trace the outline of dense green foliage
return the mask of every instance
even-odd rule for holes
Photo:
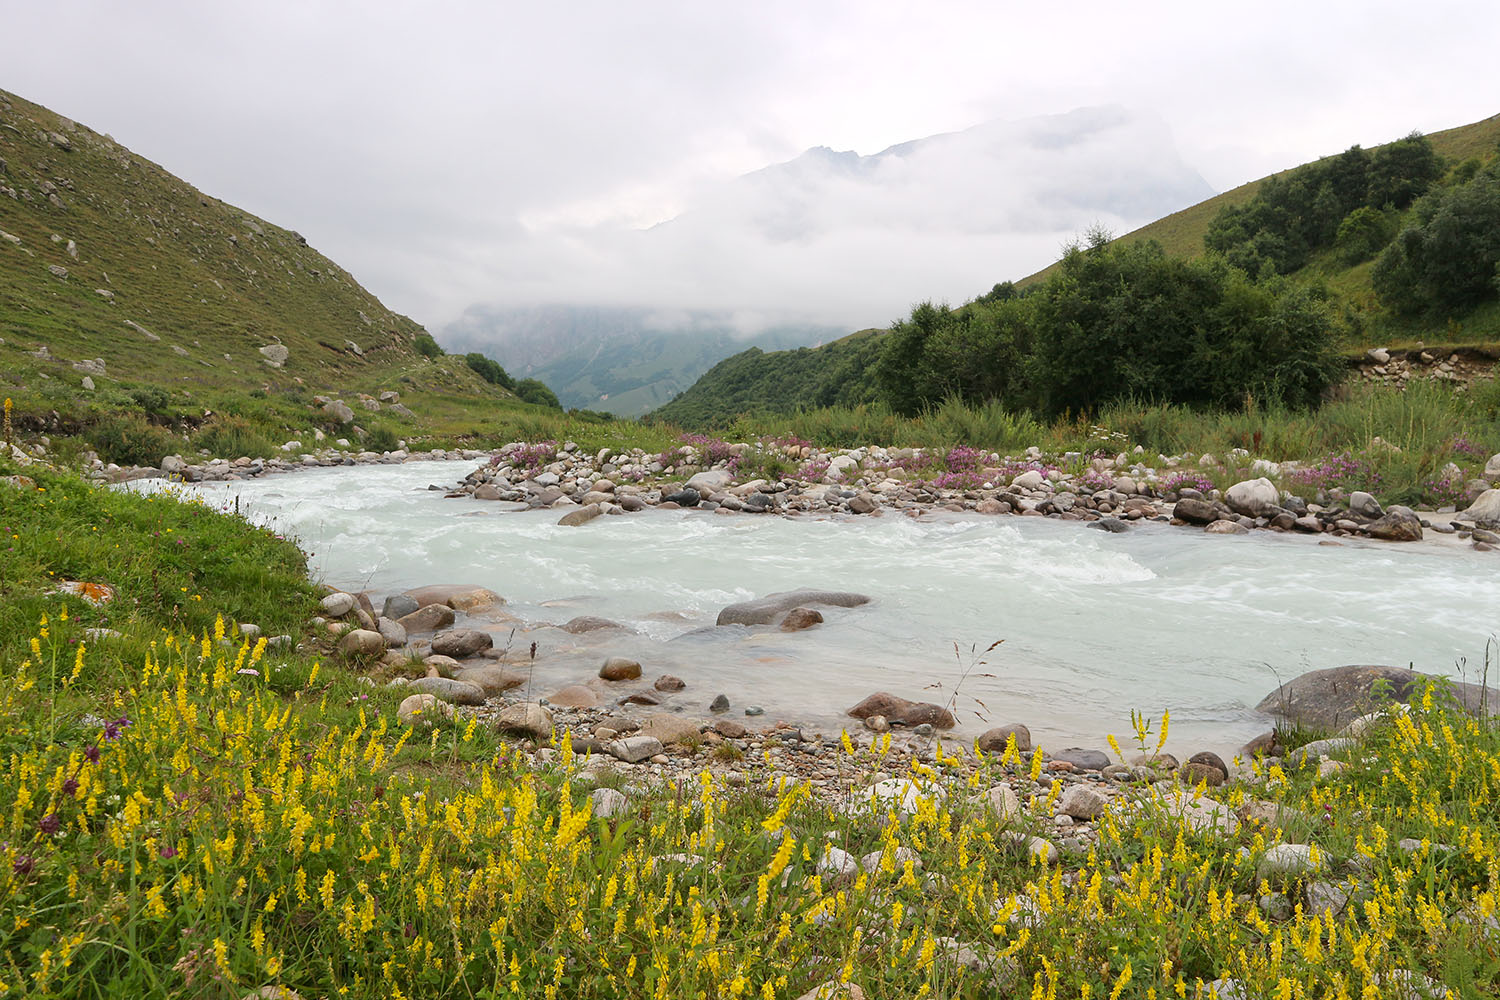
[[[482,378],[489,383],[513,390],[517,387],[515,382],[505,369],[496,361],[478,352],[471,352],[464,356],[465,363]]]
[[[1315,251],[1336,244],[1365,260],[1385,244],[1371,245],[1374,239],[1391,235],[1369,211],[1403,210],[1443,175],[1443,162],[1426,138],[1416,133],[1368,152],[1357,145],[1341,154],[1298,167],[1286,174],[1267,177],[1249,202],[1222,207],[1204,234],[1204,245],[1252,275],[1267,269],[1285,275],[1304,266]],[[1360,218],[1345,228],[1354,213]]]
[[[1467,181],[1430,193],[1415,204],[1412,221],[1380,255],[1373,273],[1373,283],[1384,305],[1403,314],[1447,314],[1472,308],[1500,296],[1500,163],[1493,163],[1488,168],[1475,172]]]
[[[561,403],[551,389],[539,380],[532,378],[526,378],[515,384],[514,389],[518,397],[527,402],[548,407],[554,409],[561,409]]]
[[[849,406],[875,401],[878,394],[868,370],[879,356],[884,339],[868,330],[819,347],[770,352],[753,347],[713,365],[691,388],[654,413],[651,418],[696,428],[725,427],[738,416],[750,414],[787,414],[806,407]]]

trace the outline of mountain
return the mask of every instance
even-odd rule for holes
[[[390,310],[298,233],[214,198],[103,134],[0,90],[0,395],[14,398],[16,422],[34,430],[90,431],[125,413],[183,433],[219,417],[247,421],[263,441],[301,435],[324,419],[313,395],[352,396],[398,390],[409,415],[365,403],[359,424],[412,439],[474,425],[470,404],[523,406],[507,392],[484,382],[459,359],[445,358],[419,324]]]
[[[737,331],[732,316],[704,311],[661,312],[639,308],[575,307],[500,308],[475,306],[439,332],[441,342],[455,352],[478,351],[498,360],[513,376],[538,378],[552,388],[565,407],[607,412],[626,417],[640,416],[674,398],[721,358],[750,346],[773,351],[816,343],[844,334],[841,329],[803,323],[775,325],[750,335]]]
[[[861,327],[889,323],[921,298],[965,295],[990,288],[997,271],[1015,273],[1055,254],[1060,244],[1089,225],[1133,226],[1213,194],[1207,182],[1178,157],[1169,131],[1159,119],[1118,107],[1100,107],[1017,121],[992,121],[964,130],[904,142],[870,155],[821,147],[701,191],[674,218],[643,230],[596,228],[566,234],[571,244],[588,246],[587,266],[606,305],[563,304],[539,309],[477,304],[438,335],[450,349],[484,352],[515,372],[534,375],[551,385],[565,405],[634,415],[664,404],[720,359],[752,347],[767,351],[831,341]],[[736,333],[741,313],[754,314],[760,333],[749,337]]]

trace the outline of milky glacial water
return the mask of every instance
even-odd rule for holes
[[[387,594],[430,583],[472,583],[504,595],[511,621],[476,621],[518,650],[538,642],[533,695],[592,679],[604,655],[628,654],[644,663],[646,680],[670,671],[689,685],[674,701],[701,715],[714,694],[766,708],[766,717],[836,730],[845,709],[875,689],[953,705],[963,734],[973,736],[991,724],[1024,721],[1042,746],[1102,746],[1109,732],[1128,744],[1131,709],[1172,715],[1170,750],[1232,749],[1271,724],[1252,707],[1282,680],[1312,669],[1351,663],[1394,664],[1474,680],[1500,624],[1500,565],[1493,556],[1452,547],[1347,542],[1339,547],[1292,535],[1213,536],[1160,524],[1139,524],[1120,536],[1048,519],[948,514],[827,519],[652,510],[560,528],[560,511],[517,511],[504,504],[445,498],[428,485],[452,486],[473,463],[421,462],[395,466],[344,467],[193,487],[215,506],[228,506],[301,541],[318,578],[339,588]],[[854,590],[874,598],[860,609],[824,608],[825,624],[799,633],[712,627],[724,604],[797,588]],[[636,630],[622,637],[574,636],[550,626],[583,614],[609,618]]]

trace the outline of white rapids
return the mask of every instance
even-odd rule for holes
[[[1434,546],[1355,542],[1330,547],[1307,537],[1266,533],[1223,537],[1146,522],[1118,535],[1039,518],[949,514],[822,519],[652,510],[560,528],[560,511],[515,511],[502,504],[444,497],[428,485],[451,486],[473,467],[467,463],[418,462],[328,469],[187,487],[215,506],[238,510],[300,541],[318,578],[342,589],[390,593],[430,583],[476,583],[502,594],[523,625],[489,625],[498,644],[538,642],[534,695],[592,677],[603,655],[628,654],[642,661],[648,679],[666,671],[689,685],[675,700],[700,715],[715,694],[728,694],[737,716],[745,705],[763,705],[767,718],[837,728],[845,708],[876,690],[952,705],[964,736],[1001,722],[1025,722],[1041,746],[1102,746],[1112,732],[1129,752],[1131,710],[1171,715],[1170,750],[1232,749],[1272,724],[1252,707],[1279,682],[1309,670],[1350,663],[1381,663],[1476,680],[1500,610],[1500,577],[1492,557]],[[862,592],[874,600],[859,609],[824,608],[825,625],[797,633],[712,627],[724,604],[803,587]],[[612,619],[635,630],[630,636],[602,641],[539,626],[586,614]]]

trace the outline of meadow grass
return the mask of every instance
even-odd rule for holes
[[[1412,984],[1445,983],[1452,996],[1491,997],[1500,988],[1500,736],[1492,724],[1446,712],[1439,697],[1376,725],[1341,769],[1257,764],[1219,789],[1134,785],[1138,809],[1111,808],[1090,848],[1048,865],[1015,836],[1050,831],[1056,795],[1035,780],[1043,775],[1041,756],[986,755],[947,745],[927,760],[897,759],[887,737],[844,738],[840,788],[885,770],[912,783],[909,813],[852,794],[817,794],[753,757],[713,762],[681,785],[627,781],[630,809],[607,820],[592,816],[593,765],[567,751],[545,766],[468,714],[448,723],[405,728],[396,719],[397,691],[364,685],[354,672],[313,649],[273,650],[233,625],[252,619],[296,631],[314,607],[291,544],[229,516],[164,496],[110,493],[63,474],[36,475],[38,489],[2,484],[8,539],[23,558],[5,560],[8,614],[0,670],[0,991],[15,996],[240,997],[268,984],[306,997],[796,997],[820,982],[859,984],[869,997],[1206,997],[1231,976],[1248,997],[1406,997]],[[1256,799],[1282,808],[1272,827],[1211,831],[1184,821],[1170,809],[1173,795],[1201,796],[1230,810]],[[1310,844],[1313,868],[1304,874],[1262,874],[1267,849],[1288,839]],[[89,577],[117,588],[104,609],[47,591],[57,577]],[[1023,788],[1022,810],[1007,817],[985,794],[1000,782]],[[1349,898],[1330,912],[1310,904],[1320,882]],[[734,763],[749,779],[733,788],[712,764]],[[125,633],[119,640],[89,638],[85,629],[107,624]],[[852,867],[832,849],[872,857],[870,871]],[[1138,743],[1166,742],[1139,722]]]

